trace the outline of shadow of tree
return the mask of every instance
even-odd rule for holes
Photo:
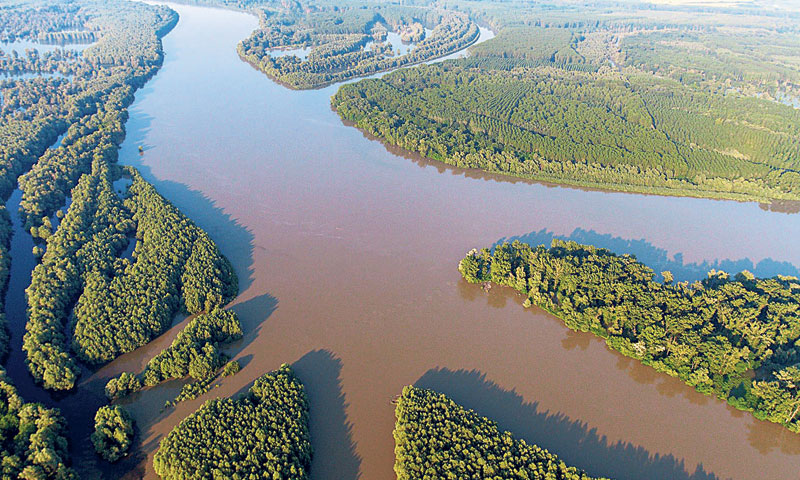
[[[671,455],[653,454],[641,447],[621,442],[611,443],[595,429],[578,420],[572,420],[564,414],[541,411],[537,402],[526,402],[524,398],[513,390],[506,390],[489,380],[480,371],[450,370],[442,367],[427,371],[414,385],[443,393],[459,404],[495,421],[501,429],[509,431],[517,437],[555,453],[568,464],[582,469],[591,475],[622,479],[663,480],[720,480],[715,474],[708,472],[699,464],[691,474],[684,462]]]
[[[497,241],[492,247],[516,240],[533,246],[540,245],[549,246],[554,238],[562,239],[609,249],[616,254],[631,254],[656,272],[659,279],[661,278],[660,272],[667,270],[672,272],[676,281],[692,281],[704,278],[711,269],[723,270],[730,273],[737,273],[743,270],[749,270],[758,277],[772,277],[780,274],[800,277],[800,268],[788,262],[766,258],[756,263],[747,258],[736,260],[727,259],[689,263],[684,262],[681,252],[670,257],[666,250],[657,247],[643,239],[627,239],[578,228],[568,235],[558,235],[545,229],[522,235],[503,238]]]
[[[346,411],[347,405],[340,378],[342,366],[342,361],[327,350],[315,350],[306,354],[291,366],[304,385],[309,399],[310,415],[310,431],[314,453],[310,473],[311,480],[333,479],[340,480],[354,480],[359,478],[361,459],[356,453],[355,445],[352,439],[352,425],[347,419]]]
[[[274,312],[278,307],[278,299],[270,294],[262,294],[245,301],[232,305],[229,308],[237,313],[239,317],[243,334],[242,339],[225,346],[223,350],[232,358],[243,350],[258,337],[262,328],[267,320]]]

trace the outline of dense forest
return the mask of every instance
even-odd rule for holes
[[[299,3],[286,2],[256,9],[260,19],[260,28],[238,46],[240,57],[288,87],[303,89],[319,87],[353,78],[404,66],[416,64],[455,52],[474,42],[479,37],[479,28],[465,14],[454,11],[428,7],[390,5],[377,2],[348,2],[347,5],[334,2],[318,2],[303,9]],[[397,33],[403,42],[416,42],[408,53],[401,53],[387,39],[389,32]],[[308,49],[307,56],[291,54],[296,49]],[[284,56],[280,50],[290,50]]]
[[[133,102],[134,92],[156,73],[164,60],[160,39],[178,22],[177,14],[168,8],[131,2],[109,3],[92,0],[44,5],[36,1],[12,2],[0,10],[2,40],[48,43],[93,43],[86,50],[57,49],[41,53],[37,50],[0,52],[0,197],[6,199],[18,183],[22,193],[19,211],[26,231],[37,241],[33,254],[40,259],[27,290],[28,318],[23,344],[28,367],[35,380],[50,390],[72,390],[80,371],[77,360],[98,365],[141,346],[166,329],[180,310],[201,318],[162,359],[158,375],[176,374],[177,364],[170,371],[167,364],[188,358],[188,372],[199,377],[205,371],[237,371],[218,350],[218,343],[242,336],[236,315],[218,309],[238,294],[238,282],[230,264],[210,238],[164,198],[132,168],[116,166],[118,149],[124,138],[128,106]],[[57,411],[22,403],[9,385],[2,434],[3,478],[75,478],[68,465],[64,423]],[[133,420],[120,406],[104,406],[95,415],[95,431],[91,438],[96,450],[106,460],[114,462],[126,454],[133,440]],[[0,289],[4,294],[10,261],[8,252],[11,230],[9,214],[0,205]],[[140,378],[128,373],[108,383],[107,394],[112,400],[142,387]],[[5,357],[8,339],[4,322],[0,323],[0,356]],[[124,176],[131,180],[126,192],[115,193],[114,182]],[[132,241],[136,244],[131,258],[122,258],[122,253]]]
[[[78,370],[68,351],[64,327],[71,308],[82,288],[83,276],[93,270],[110,271],[119,250],[127,244],[126,234],[134,232],[135,222],[124,219],[128,214],[111,187],[118,146],[123,141],[127,107],[133,100],[133,92],[157,71],[163,60],[160,39],[177,21],[177,15],[171,9],[124,2],[111,8],[104,2],[84,1],[72,5],[58,4],[42,9],[34,2],[11,3],[0,14],[6,27],[3,39],[48,42],[97,42],[81,53],[59,49],[43,54],[29,49],[23,54],[0,52],[0,72],[9,78],[0,82],[2,105],[0,112],[0,196],[7,198],[18,178],[23,194],[21,209],[26,229],[36,238],[51,241],[42,263],[34,273],[29,293],[29,320],[25,343],[30,369],[36,378],[50,388],[72,388]],[[74,186],[78,200],[70,205],[76,212],[60,223],[65,230],[54,238],[52,215],[63,206]],[[27,71],[51,75],[31,78],[18,75]],[[84,174],[90,178],[77,188],[78,179]],[[41,245],[34,249],[37,256],[45,254]],[[68,28],[72,34],[53,29]]]
[[[61,49],[42,55],[30,50],[25,56],[1,54],[0,64],[8,75],[23,72],[60,72],[61,76],[18,80],[13,76],[2,83],[1,158],[9,159],[0,182],[3,196],[8,196],[18,176],[23,196],[20,206],[27,230],[44,244],[34,248],[42,262],[35,268],[27,295],[29,307],[24,345],[29,370],[47,388],[65,390],[73,388],[79,371],[74,355],[90,364],[102,363],[146,343],[169,326],[179,309],[195,314],[229,302],[239,290],[230,265],[207,235],[164,199],[132,169],[123,171],[114,165],[134,91],[156,72],[163,60],[160,39],[178,20],[172,9],[125,3],[110,8],[106,3],[87,1],[73,7],[53,6],[49,15],[38,15],[26,4],[1,14],[17,29],[5,33],[14,39],[37,39],[56,25],[82,25],[96,43],[77,56]],[[113,183],[123,173],[134,180],[124,200],[114,192]],[[137,242],[133,259],[118,258],[131,241]],[[56,223],[51,216],[63,207],[68,196],[71,200],[65,216]],[[22,19],[35,18],[33,28]]]
[[[728,14],[727,10],[710,8],[694,15],[678,7],[651,7],[611,13],[599,6],[579,9],[568,5],[551,10],[520,2],[444,2],[494,27],[497,37],[471,48],[469,58],[394,72],[382,77],[342,86],[331,101],[341,117],[357,127],[393,145],[451,165],[552,182],[628,191],[763,201],[800,200],[800,111],[787,103],[800,97],[800,52],[796,47],[800,34],[794,14],[779,19],[770,11],[748,16]]]
[[[188,478],[232,478],[307,479],[312,454],[308,430],[308,405],[304,388],[287,364],[279,369],[258,378],[248,392],[236,399],[216,399],[207,401],[201,408],[181,422],[162,441],[154,459],[154,467],[157,474],[167,480],[180,480]]]
[[[500,431],[495,423],[457,404],[444,395],[428,390],[409,386],[404,388],[402,394],[396,401],[395,454],[395,470],[398,480],[443,479],[472,479],[476,480],[492,478],[542,480],[590,480],[589,476],[574,467],[568,467],[554,455],[543,449],[514,438],[510,433]]]
[[[36,164],[33,172],[23,181],[26,200],[24,209],[35,225],[41,224],[41,215],[50,214],[59,207],[81,173],[88,171],[94,154],[116,159],[116,150],[108,145],[118,145],[122,138],[122,125],[127,115],[124,110],[133,100],[132,92],[153,76],[163,62],[160,38],[178,22],[176,13],[165,7],[152,7],[123,2],[111,8],[105,2],[85,0],[72,7],[55,5],[48,8],[45,15],[35,2],[12,3],[13,8],[2,10],[3,24],[9,27],[2,33],[15,39],[37,40],[41,34],[58,25],[79,25],[96,30],[97,42],[79,55],[69,50],[59,50],[40,55],[35,49],[22,56],[0,52],[0,74],[11,77],[0,82],[2,105],[0,112],[0,194],[5,199],[13,189],[18,177]],[[18,75],[26,71],[61,75],[28,79]],[[69,125],[71,132],[61,145],[53,145]],[[48,146],[58,147],[48,153]]]
[[[768,7],[741,11],[728,6],[634,5],[603,2],[555,5],[523,1],[395,0],[186,0],[247,10],[259,17],[259,28],[238,45],[238,56],[285,86],[305,90],[429,61],[470,46],[479,38],[478,24],[491,26],[497,38],[473,47],[468,58],[408,69],[341,87],[331,103],[343,119],[388,142],[448,164],[540,180],[642,192],[769,201],[800,201],[800,111],[788,105],[800,98],[800,14]],[[10,268],[11,215],[19,215],[35,243],[23,347],[29,372],[44,389],[68,391],[76,387],[82,363],[94,368],[142,346],[169,328],[179,313],[191,316],[182,332],[138,373],[125,372],[109,380],[104,390],[110,402],[171,379],[190,379],[167,405],[201,396],[242,366],[222,353],[222,345],[243,337],[238,315],[223,308],[239,293],[237,275],[214,241],[131,167],[116,164],[134,94],[157,72],[164,60],[161,39],[179,20],[174,10],[137,2],[11,0],[0,6],[0,42],[91,43],[85,50],[0,51],[0,292],[4,297]],[[602,336],[610,347],[764,419],[800,433],[800,281],[793,277],[757,278],[745,271],[733,276],[715,270],[695,284],[674,283],[668,271],[656,282],[655,273],[632,257],[559,240],[548,249],[515,243],[468,253],[458,267],[467,281],[511,286],[525,296],[524,306],[539,305],[563,319],[568,327]],[[161,478],[308,478],[312,455],[305,390],[288,365],[261,377],[239,398],[210,400],[163,438],[153,465]],[[399,478],[501,478],[588,479],[586,474],[561,462],[555,455],[499,431],[496,425],[435,392],[407,387],[397,401],[395,469]],[[0,367],[0,469],[3,478],[72,479],[64,421],[57,410],[23,401]],[[110,405],[97,409],[91,441],[97,453],[110,463],[126,456],[134,442],[134,420],[122,406]],[[0,361],[7,356],[9,340],[5,317],[0,312]],[[17,187],[22,195],[19,212],[7,212],[4,203]],[[131,184],[118,194],[114,184],[124,177]]]
[[[200,314],[193,318],[179,334],[170,346],[151,359],[146,366],[144,374],[144,384],[149,387],[169,379],[189,376],[198,381],[209,377],[226,363],[227,359],[219,349],[220,345],[237,340],[243,335],[236,313],[216,308],[208,313]]]
[[[476,56],[467,61],[418,67],[340,87],[332,102],[341,116],[367,132],[390,143],[452,165],[556,182],[667,194],[708,196],[744,199],[800,199],[800,111],[772,102],[744,97],[722,97],[696,90],[692,91],[671,80],[659,80],[642,74],[622,78],[617,75],[554,68],[546,65],[512,70],[484,69],[482,59]]]
[[[514,288],[526,297],[524,306],[536,305],[560,317],[570,329],[593,333],[605,339],[608,346],[657,370],[679,378],[703,393],[718,396],[738,408],[750,411],[758,418],[781,424],[796,432],[800,432],[800,283],[796,277],[756,278],[746,270],[733,276],[721,271],[711,271],[703,281],[673,283],[671,272],[662,272],[663,282],[654,281],[654,271],[628,255],[618,256],[607,250],[554,239],[551,248],[534,247],[518,242],[501,244],[494,249],[473,250],[459,263],[459,270],[467,281],[474,283],[490,282]]]
[[[0,368],[0,476],[3,480],[22,479],[53,480],[77,480],[77,475],[69,466],[67,441],[65,436],[66,425],[58,410],[46,408],[39,403],[26,403],[18,394],[15,388],[7,377],[4,369]]]
[[[164,198],[131,167],[124,170],[133,180],[123,201],[113,190],[111,169],[101,160],[95,159],[92,173],[84,175],[72,193],[72,202],[57,231],[47,239],[47,247],[41,262],[33,271],[31,285],[28,289],[29,315],[24,345],[31,373],[49,389],[71,389],[79,372],[69,345],[81,360],[93,364],[103,363],[145,344],[168,328],[179,309],[195,314],[228,303],[238,292],[237,279],[229,263],[210,238]],[[134,233],[136,243],[132,260],[118,257]],[[74,305],[69,327],[72,339],[66,338],[64,326]]]

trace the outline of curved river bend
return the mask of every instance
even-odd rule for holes
[[[520,298],[508,290],[494,289],[488,294],[461,281],[456,266],[466,251],[515,236],[538,244],[559,236],[633,253],[658,271],[670,269],[678,279],[699,279],[709,268],[750,269],[761,275],[796,274],[800,265],[800,216],[768,211],[757,204],[586,191],[511,180],[451,169],[399,156],[340,121],[328,102],[337,87],[296,92],[277,85],[239,59],[234,47],[258,25],[254,17],[231,11],[176,5],[181,21],[164,40],[166,59],[161,72],[135,95],[120,162],[135,165],[167,197],[212,235],[237,269],[243,289],[233,308],[241,314],[246,337],[228,350],[244,364],[242,371],[202,398],[159,413],[160,405],[181,386],[175,382],[137,395],[128,406],[139,422],[139,453],[103,475],[107,477],[156,478],[149,463],[161,437],[210,396],[231,396],[247,388],[255,378],[285,362],[292,363],[310,393],[315,479],[393,480],[393,399],[407,383],[437,389],[531,442],[539,444],[592,474],[627,479],[790,479],[800,472],[800,436],[732,409],[676,381],[611,352],[592,335],[571,333],[558,320],[542,312],[522,309]],[[152,344],[84,377],[83,386],[96,404],[105,379],[124,369],[138,369],[175,335],[177,327]],[[76,425],[72,441],[77,465],[84,476],[97,476],[97,466],[85,443],[90,425]],[[68,418],[87,403],[77,395],[60,401]]]

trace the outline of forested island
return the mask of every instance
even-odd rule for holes
[[[800,50],[791,47],[800,41],[797,18],[778,19],[769,12],[744,17],[729,14],[725,9],[713,9],[691,16],[680,8],[656,8],[645,13],[634,8],[629,17],[586,9],[579,12],[568,7],[551,11],[528,4],[510,2],[501,6],[470,3],[471,13],[499,30],[495,39],[472,48],[469,58],[394,72],[383,77],[341,86],[331,103],[344,120],[390,144],[450,165],[551,182],[633,192],[762,201],[800,200],[800,111],[781,100],[800,97]]]
[[[478,26],[464,13],[427,6],[403,6],[380,2],[350,2],[320,1],[304,7],[298,2],[287,2],[266,6],[252,1],[260,22],[260,28],[249,38],[240,43],[238,50],[242,58],[274,79],[287,86],[299,89],[315,88],[350,79],[396,68],[420,63],[458,51],[474,42],[479,36]],[[404,42],[418,42],[408,53],[400,54],[387,39],[388,32],[397,33]],[[309,51],[304,59],[291,52],[298,49]],[[288,50],[288,54],[280,55],[281,50]]]
[[[47,241],[47,248],[40,264],[34,269],[31,285],[28,289],[29,315],[24,345],[32,375],[50,389],[72,389],[78,373],[69,345],[80,359],[91,364],[103,363],[145,344],[169,327],[180,308],[194,314],[225,304],[238,293],[236,278],[230,265],[207,235],[158,194],[135,170],[128,168],[126,172],[134,178],[124,202],[113,192],[111,177],[106,165],[96,164],[93,173],[84,175],[73,193],[73,200],[59,229]],[[128,233],[135,234],[134,261],[117,257],[128,242]],[[61,332],[74,303],[74,311],[70,326],[73,338],[67,339]]]
[[[238,372],[239,364],[235,361],[227,363],[228,358],[220,349],[223,344],[242,338],[242,330],[238,317],[235,312],[213,307],[210,311],[197,314],[185,326],[170,345],[148,361],[144,371],[140,376],[130,372],[124,372],[108,381],[105,388],[106,397],[112,401],[136,392],[145,387],[153,387],[167,380],[190,377],[194,382],[186,383],[175,400],[168,402],[168,405],[187,399],[193,399],[208,391],[212,382],[220,375],[229,376]]]
[[[162,440],[154,461],[155,472],[166,480],[180,480],[190,478],[268,478],[307,479],[312,453],[308,430],[308,404],[304,388],[288,365],[284,366],[257,379],[247,393],[236,399],[221,399],[209,400],[198,410],[185,419]]]
[[[126,455],[132,443],[134,435],[134,423],[128,412],[120,406],[102,406],[95,415],[95,430],[91,436],[91,440],[97,453],[109,462],[114,462]]]
[[[663,282],[656,281],[652,270],[629,255],[618,256],[608,250],[555,239],[551,247],[528,245],[517,241],[500,245],[493,249],[473,250],[459,263],[459,272],[470,283],[492,283],[513,288],[526,297],[524,307],[538,306],[561,318],[569,329],[590,332],[604,339],[609,347],[669,375],[679,378],[702,393],[716,396],[743,410],[751,411],[758,418],[781,424],[795,432],[800,432],[800,303],[800,279],[788,276],[760,279],[745,270],[733,276],[721,271],[711,271],[703,281],[673,283],[671,272],[662,272]]]
[[[508,432],[501,432],[495,423],[455,403],[445,395],[429,390],[409,386],[404,388],[396,402],[395,451],[395,470],[398,480],[517,478],[535,480],[592,480],[586,473],[566,465],[555,455],[535,445],[528,445],[525,441],[516,439]]]

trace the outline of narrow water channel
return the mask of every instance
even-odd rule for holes
[[[135,167],[165,195],[210,234],[233,263],[240,277],[241,294],[232,307],[241,314],[246,337],[228,349],[243,365],[242,371],[202,398],[162,411],[161,406],[181,385],[175,382],[138,394],[127,404],[140,426],[135,455],[112,470],[98,470],[86,440],[91,418],[105,379],[122,370],[138,369],[174,336],[180,325],[157,341],[83,377],[82,392],[56,402],[70,419],[75,460],[84,477],[156,478],[149,463],[161,437],[209,397],[234,395],[247,389],[255,378],[285,362],[293,364],[310,393],[314,479],[393,479],[393,399],[408,383],[435,389],[489,417],[519,437],[549,449],[588,472],[623,479],[791,479],[800,472],[800,436],[754,418],[609,350],[592,335],[569,332],[559,320],[538,310],[521,308],[521,298],[509,290],[493,288],[489,294],[460,280],[456,264],[470,248],[491,245],[510,236],[544,244],[556,236],[609,247],[620,253],[634,253],[658,270],[673,269],[677,278],[698,279],[708,268],[749,269],[760,275],[797,274],[800,263],[800,215],[762,209],[759,204],[599,192],[557,187],[448,168],[398,154],[341,122],[328,103],[337,86],[311,91],[288,91],[238,59],[234,46],[257,26],[255,18],[232,11],[173,5],[182,19],[164,41],[166,60],[161,72],[135,95],[120,160]],[[21,317],[13,317],[16,349]],[[10,301],[17,277],[12,273]]]

